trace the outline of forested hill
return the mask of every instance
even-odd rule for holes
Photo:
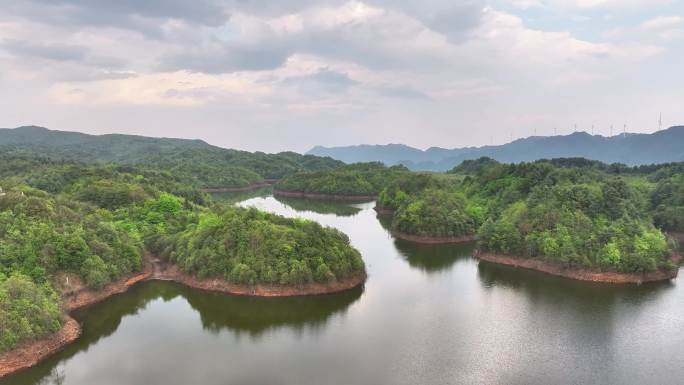
[[[622,163],[628,165],[636,165],[684,161],[684,126],[677,126],[651,134],[630,134],[607,137],[578,132],[569,135],[545,137],[538,136],[521,139],[499,146],[491,146],[447,149],[434,147],[424,151],[404,145],[393,144],[385,145],[365,145],[329,148],[316,146],[306,154],[331,157],[348,163],[378,161],[389,165],[402,164],[413,170],[446,171],[466,160],[487,157],[503,162],[512,163],[542,159],[582,157],[609,163]]]
[[[258,152],[253,153],[214,146],[200,140],[157,138],[121,134],[91,135],[81,133],[49,130],[41,127],[30,126],[11,129],[0,129],[0,154],[7,156],[43,157],[55,160],[76,161],[86,163],[113,163],[152,167],[195,179],[197,187],[240,187],[265,179],[278,179],[297,172],[326,170],[343,166],[342,162],[330,158],[286,152],[275,154],[269,154]]]

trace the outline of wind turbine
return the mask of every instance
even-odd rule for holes
[[[660,113],[659,118],[659,122],[658,120],[659,126],[659,130],[662,130],[662,113]]]

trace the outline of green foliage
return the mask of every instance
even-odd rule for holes
[[[15,272],[5,280],[0,274],[0,331],[0,353],[15,347],[20,342],[43,337],[60,329],[62,322],[62,314],[58,295],[46,284],[41,285],[34,283],[29,277]]]
[[[677,173],[668,177],[664,177],[658,181],[657,185],[651,197],[651,203],[654,210],[654,221],[656,226],[667,231],[684,232],[684,174]]]
[[[370,163],[359,163],[332,170],[315,172],[300,173],[289,176],[276,183],[274,187],[281,190],[334,195],[377,195],[385,185],[400,175],[407,174],[406,168],[400,167],[386,167],[380,163],[372,162]]]
[[[476,217],[476,209],[472,207],[467,211],[465,198],[461,193],[430,189],[423,192],[409,203],[400,207],[395,214],[392,223],[392,229],[402,233],[442,237],[461,236],[474,234],[481,224],[481,218]]]
[[[412,197],[419,195],[424,191],[430,189],[450,189],[455,188],[458,179],[445,175],[429,173],[402,173],[386,184],[378,196],[377,204],[381,207],[396,210],[400,207],[408,203]]]
[[[630,168],[620,165],[608,165],[583,159],[558,159],[517,164],[501,164],[486,158],[468,161],[451,172],[468,175],[460,182],[438,183],[435,177],[428,174],[413,174],[396,180],[381,192],[377,205],[396,209],[392,228],[398,231],[431,236],[478,234],[481,248],[491,252],[546,259],[568,265],[627,272],[651,271],[660,268],[671,268],[669,258],[671,251],[664,235],[654,227],[651,217],[652,211],[658,228],[675,231],[681,228],[684,203],[684,178],[677,171],[679,166]],[[659,182],[654,187],[653,178]]]
[[[448,173],[453,174],[476,175],[480,173],[484,168],[489,167],[500,163],[495,160],[488,157],[482,157],[477,159],[471,160],[465,160],[459,165],[455,167],[448,171]]]
[[[236,283],[255,285],[259,283],[289,285],[300,285],[312,282],[330,282],[363,272],[364,265],[359,253],[349,245],[348,237],[336,230],[325,228],[314,222],[298,219],[289,219],[251,209],[230,207],[217,212],[206,212],[201,214],[196,223],[190,225],[169,244],[163,255],[180,266],[185,272],[204,277],[220,277]]]
[[[299,172],[328,170],[340,167],[345,164],[332,158],[286,152],[277,154],[253,153],[216,147],[199,140],[153,138],[129,135],[106,135],[96,136],[70,132],[51,131],[40,127],[23,127],[15,130],[0,130],[0,153],[11,159],[23,158],[25,161],[15,161],[13,165],[3,166],[0,159],[0,180],[4,169],[25,175],[33,172],[29,164],[39,158],[48,158],[53,162],[83,162],[91,164],[112,164],[134,166],[139,169],[161,171],[195,188],[240,187],[266,179],[277,179]],[[79,179],[83,176],[77,172],[71,172],[67,169],[46,175],[37,174],[31,184],[43,190],[53,192],[63,190],[60,186],[72,179]]]
[[[44,159],[4,156],[0,166],[0,185],[4,188],[0,198],[0,327],[3,331],[0,341],[0,351],[6,350],[25,340],[39,337],[59,329],[61,320],[60,301],[52,288],[57,272],[77,273],[88,287],[98,289],[118,278],[141,269],[143,253],[171,256],[187,271],[200,276],[216,276],[241,284],[269,283],[287,285],[299,285],[311,282],[329,282],[363,272],[363,260],[343,234],[308,221],[287,219],[253,210],[230,208],[211,210],[205,206],[211,201],[195,187],[214,179],[224,184],[223,174],[212,168],[206,176],[199,175],[203,166],[182,168],[177,175],[146,166],[88,165]],[[283,152],[277,156],[298,171],[300,161],[315,169],[328,167],[330,163],[319,158]],[[251,154],[230,153],[230,162],[246,162]],[[278,158],[269,158],[269,163],[278,163]],[[218,179],[211,178],[215,171]]]

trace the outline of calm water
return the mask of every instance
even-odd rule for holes
[[[350,205],[274,199],[260,196],[241,203],[288,216],[303,216],[346,232],[365,259],[370,276],[364,288],[334,295],[278,299],[262,299],[205,293],[164,282],[149,282],[75,315],[84,326],[83,337],[50,360],[0,384],[52,383],[85,385],[130,384],[474,384],[560,384],[583,383],[618,384],[665,384],[684,383],[684,286],[679,281],[638,286],[592,285],[484,263],[471,259],[473,246],[420,246],[393,240],[372,209],[373,204]]]

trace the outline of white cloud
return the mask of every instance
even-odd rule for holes
[[[678,28],[684,26],[684,18],[680,16],[662,16],[645,21],[640,24],[640,28],[644,30],[661,30],[665,29]]]
[[[256,97],[262,97],[271,93],[268,85],[256,83],[235,75],[212,75],[180,71],[168,73],[142,74],[118,79],[110,79],[80,82],[62,82],[54,84],[47,92],[60,103],[75,104],[123,104],[146,105],[195,106],[220,101],[232,101],[239,104],[253,102]]]
[[[666,63],[659,54],[676,52],[672,39],[682,30],[682,18],[663,11],[663,16],[646,21],[621,18],[619,10],[630,10],[665,1],[569,0],[502,0],[489,7],[483,0],[405,2],[392,0],[342,0],[261,2],[237,2],[230,6],[218,1],[202,0],[201,9],[186,16],[183,9],[135,13],[135,2],[129,2],[108,19],[106,9],[72,3],[65,12],[64,6],[43,6],[25,0],[31,12],[0,11],[0,54],[1,100],[8,100],[12,116],[21,116],[22,105],[37,103],[35,108],[50,111],[73,108],[111,109],[111,117],[124,126],[131,108],[160,111],[167,117],[186,110],[189,117],[170,122],[179,126],[193,122],[192,111],[210,126],[219,126],[228,120],[251,128],[244,134],[258,136],[275,127],[290,127],[307,141],[330,139],[326,136],[315,136],[314,127],[352,127],[356,141],[380,140],[388,135],[428,142],[488,111],[493,112],[478,121],[484,131],[498,127],[552,124],[571,114],[632,110],[627,94],[648,92],[647,80],[660,78],[666,72],[648,69]],[[573,30],[572,23],[555,25],[551,31],[525,18],[530,7],[536,15],[548,13],[555,17],[567,9],[566,22],[573,16],[589,17],[581,26],[596,31],[605,21],[597,11],[610,10],[612,29],[599,36]],[[83,114],[69,118],[70,114],[44,113],[45,117],[89,126],[98,125],[93,115]],[[476,145],[490,137],[476,130],[449,137]],[[14,97],[13,88],[22,88],[24,97]],[[235,110],[243,111],[238,118],[224,115]],[[679,74],[670,74],[668,81],[683,80]],[[629,91],[616,96],[616,89],[629,86]],[[106,20],[78,18],[86,14]],[[427,131],[416,138],[416,128]],[[152,128],[156,118],[148,116]]]

